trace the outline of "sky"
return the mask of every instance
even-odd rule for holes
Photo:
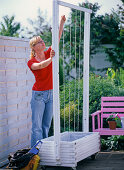
[[[29,24],[27,20],[29,18],[33,20],[37,18],[37,13],[39,7],[45,16],[46,13],[47,17],[47,21],[50,23],[52,23],[51,18],[52,20],[52,0],[0,0],[0,21],[4,21],[2,19],[3,16],[8,15],[10,16],[15,15],[15,20],[16,22],[20,22],[22,26],[27,27],[29,26]],[[98,13],[99,14],[103,15],[106,13],[110,13],[113,7],[116,11],[117,7],[117,4],[121,4],[121,1],[119,0],[87,0],[92,3],[98,2],[98,3],[101,7]],[[60,7],[60,16],[64,14],[67,16],[68,16],[70,10],[68,8],[64,7]],[[70,3],[76,5],[77,5],[80,3],[85,2],[85,0],[64,0],[62,1]]]

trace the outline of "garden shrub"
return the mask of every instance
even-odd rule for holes
[[[78,131],[82,131],[82,123],[83,103],[83,81],[82,79],[79,81],[72,80],[71,82],[66,82],[65,85],[60,86],[60,108],[61,130],[63,133],[64,129],[64,107],[65,109],[65,130],[68,131],[69,129],[69,109],[70,111],[70,130],[73,131],[74,129],[74,119],[75,121],[75,130]],[[114,82],[107,78],[102,77],[100,76],[96,76],[93,74],[91,74],[89,80],[89,130],[92,131],[92,125],[91,114],[96,111],[101,109],[101,97],[104,96],[124,96],[124,89],[123,89],[119,87],[115,86]],[[53,122],[49,134],[52,135],[53,135]],[[78,118],[79,120],[79,128],[78,125]],[[78,92],[79,94],[79,101],[78,98]],[[69,105],[69,99],[70,100],[70,107]],[[75,118],[74,115],[74,109],[75,111]],[[78,116],[78,111],[79,113],[79,119]],[[69,92],[69,88],[70,86],[70,90]],[[70,98],[69,96],[70,93]],[[104,124],[106,123],[105,121]],[[65,93],[65,97],[64,95]]]
[[[101,149],[102,151],[109,150],[107,151],[112,150],[116,150],[114,151],[119,150],[124,150],[124,136],[118,136],[120,135],[116,136],[118,135],[114,135],[110,137],[107,137],[107,139],[101,138]]]
[[[65,83],[65,87],[63,86],[60,87],[60,103],[61,121],[61,126],[62,130],[64,127],[63,125],[64,121],[63,110],[65,105],[65,120],[67,126],[69,124],[68,120],[69,122],[68,114],[69,116],[69,92],[70,94],[70,101],[71,105],[72,105],[70,108],[71,121],[73,121],[74,120],[74,116],[73,112],[74,108],[72,106],[76,105],[75,106],[76,108],[76,112],[75,119],[77,122],[77,117],[78,107],[79,109],[80,126],[79,130],[83,130],[81,129],[82,125],[82,121],[83,103],[83,80],[80,80],[80,82],[76,81],[76,85],[74,80],[70,81],[72,82],[67,82]],[[93,74],[90,75],[89,84],[89,123],[90,131],[92,131],[92,127],[91,114],[92,113],[98,110],[100,110],[101,106],[101,97],[104,96],[124,96],[124,89],[122,89],[119,87],[115,86],[115,84],[109,79],[99,76],[97,76],[97,77]],[[79,107],[78,104],[78,91],[80,95],[79,100]],[[71,122],[71,128],[69,129],[73,129],[73,122]],[[65,103],[64,100],[64,90],[65,92]],[[80,90],[78,90],[78,85],[80,85]],[[70,93],[69,90],[69,86],[70,88]],[[68,129],[68,127],[65,128]],[[75,98],[75,102],[74,100]]]

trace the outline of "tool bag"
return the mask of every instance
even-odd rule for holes
[[[31,149],[26,149],[18,150],[18,151],[14,153],[10,153],[8,157],[9,162],[9,166],[8,164],[7,168],[12,169],[17,169],[19,170],[27,166],[32,158],[35,156],[36,163],[36,165],[39,160],[40,159],[37,154],[38,154],[39,152],[40,146],[41,148],[42,141],[39,140]],[[37,155],[37,158],[36,156]]]
[[[18,151],[14,153],[10,153],[8,157],[9,163],[8,167],[6,168],[14,169],[18,169],[18,170],[28,165],[29,161],[32,159],[35,154],[33,153],[28,152],[31,150],[29,149],[21,149],[23,150],[18,150]]]

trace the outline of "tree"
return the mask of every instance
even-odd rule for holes
[[[101,8],[100,7],[97,2],[93,4],[88,2],[87,2],[85,3],[79,4],[79,6],[87,8],[91,8],[92,10],[91,19],[90,30],[90,58],[92,58],[98,48],[101,44],[113,43],[115,44],[116,39],[119,35],[119,18],[117,14],[115,13],[108,15],[110,14],[101,15],[97,15],[97,11]],[[65,44],[64,46],[65,50],[64,50],[66,54],[65,55],[68,60],[65,59],[65,65],[66,75],[69,75],[69,70],[75,68],[75,28],[76,30],[76,61],[77,75],[78,77],[79,63],[79,49],[82,53],[83,49],[83,47],[84,41],[83,43],[84,29],[83,30],[84,22],[84,14],[85,13],[81,12],[81,42],[80,39],[80,12],[72,9],[70,15],[70,16],[65,27],[64,39]],[[70,56],[70,25],[71,27],[71,59],[69,58]],[[61,40],[60,49],[61,49],[61,53],[63,56],[62,51],[62,42],[63,40]],[[81,54],[80,58],[82,62],[83,64],[83,55],[81,52]],[[81,66],[81,75],[83,75],[82,73],[83,69],[83,65],[82,63]],[[95,69],[90,66],[90,71],[92,71]],[[76,24],[76,28],[75,26]]]
[[[122,6],[119,6],[118,4],[118,11],[116,15],[118,16],[119,20],[119,34],[120,35],[116,36],[115,42],[114,45],[115,43],[115,48],[107,49],[106,50],[107,55],[108,59],[108,62],[109,60],[112,64],[112,66],[115,71],[119,71],[121,67],[124,67],[124,26],[123,28],[124,24],[124,0],[120,0],[122,1]],[[113,13],[115,13],[114,10]]]
[[[0,23],[0,35],[7,36],[15,37],[19,37],[19,31],[22,31],[20,30],[21,26],[20,23],[16,22],[14,22],[15,16],[8,17],[10,16],[7,15],[2,17],[4,18],[3,19],[4,21]]]

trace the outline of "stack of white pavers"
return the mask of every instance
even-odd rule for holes
[[[1,166],[6,162],[8,154],[22,148],[29,146],[30,142],[31,117],[30,101],[31,97],[31,90],[34,79],[30,71],[27,66],[27,61],[29,58],[29,40],[27,39],[15,38],[10,37],[0,36],[0,164]]]

